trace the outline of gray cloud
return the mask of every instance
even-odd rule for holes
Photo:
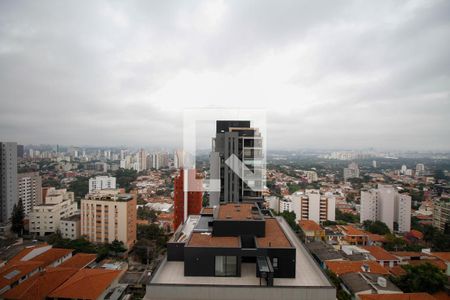
[[[268,109],[268,144],[271,148],[334,147],[344,148],[361,147],[432,149],[450,149],[450,57],[450,2],[437,1],[378,1],[369,3],[357,1],[183,1],[129,1],[125,2],[97,1],[87,3],[50,1],[1,1],[0,9],[0,140],[16,140],[22,143],[47,143],[176,147],[181,145],[181,113],[184,108],[201,106],[260,107]]]

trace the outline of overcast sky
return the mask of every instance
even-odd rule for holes
[[[29,143],[55,143],[71,145],[119,145],[165,147],[181,146],[183,109],[209,107],[266,109],[268,122],[267,143],[270,149],[333,148],[450,149],[450,1],[335,1],[213,1],[11,1],[0,1],[0,139]]]

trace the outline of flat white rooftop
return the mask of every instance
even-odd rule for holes
[[[252,263],[242,263],[241,268],[241,277],[210,277],[184,276],[184,262],[165,261],[156,272],[150,284],[164,284],[197,285],[237,285],[260,286],[260,280],[256,275],[256,264]],[[296,247],[296,278],[274,278],[274,286],[307,286],[328,287],[332,286],[318,266],[298,239],[283,218],[277,218],[279,222],[286,234],[292,245]]]

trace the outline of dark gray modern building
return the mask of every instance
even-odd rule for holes
[[[232,202],[236,203],[243,202],[253,203],[262,201],[262,188],[264,185],[264,153],[262,136],[257,128],[251,128],[251,121],[229,120],[220,120],[216,122],[216,135],[212,141],[212,151],[210,157],[210,175],[211,179],[220,179],[220,192],[210,192],[210,207],[215,206],[221,203]],[[237,172],[229,167],[225,162],[234,154],[242,163],[244,167]],[[247,184],[245,179],[249,179],[256,188],[252,188]]]
[[[204,208],[200,215],[191,215],[183,225],[179,227],[167,246],[167,256],[153,273],[147,288],[146,299],[213,299],[222,300],[249,299],[279,299],[330,300],[336,298],[336,291],[287,223],[283,218],[272,216],[270,212],[260,209],[256,203],[229,203],[210,208]]]
[[[12,212],[14,205],[18,202],[17,175],[17,143],[13,142],[0,142],[0,224],[5,225],[11,217]]]

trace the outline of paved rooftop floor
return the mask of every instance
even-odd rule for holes
[[[184,276],[184,262],[165,261],[156,272],[151,282],[157,284],[194,284],[217,285],[260,285],[260,279],[256,277],[256,264],[252,263],[242,263],[241,268],[241,277],[208,277]],[[277,218],[292,244],[296,247],[296,278],[274,278],[274,286],[332,286],[329,282],[318,266],[298,239],[283,218]]]

